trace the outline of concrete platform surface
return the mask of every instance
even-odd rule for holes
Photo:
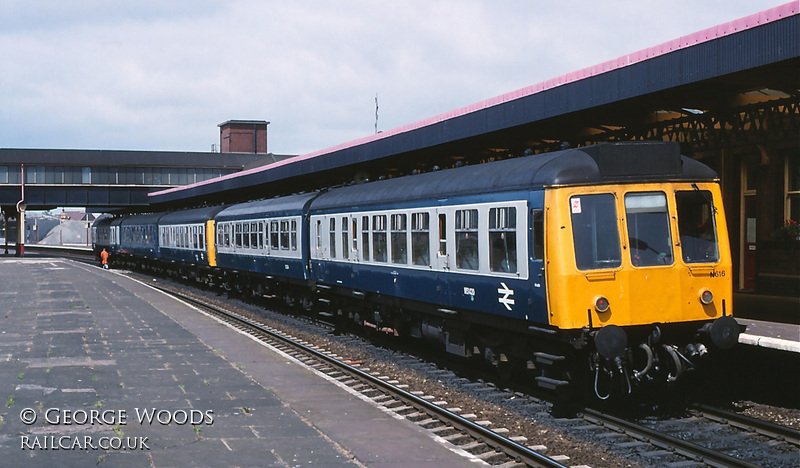
[[[745,333],[740,334],[738,343],[747,345],[756,346],[790,352],[800,353],[800,325],[762,321],[736,317],[736,321],[747,326]]]
[[[115,467],[254,466],[316,466],[433,467],[475,466],[476,461],[406,420],[397,418],[282,354],[261,345],[183,303],[111,271],[59,259],[18,259],[5,257],[0,259],[0,466],[60,467],[111,466]]]

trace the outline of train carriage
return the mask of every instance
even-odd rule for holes
[[[300,285],[305,288],[308,277],[306,267],[308,257],[307,220],[304,216],[310,202],[318,194],[310,193],[238,204],[226,208],[215,216],[215,238],[217,265],[225,278],[223,282],[230,288],[243,287],[262,295],[270,294],[279,284],[283,286],[281,294],[289,294],[291,287],[286,285]]]
[[[98,257],[100,252],[105,248],[110,254],[111,236],[111,224],[114,218],[109,215],[102,215],[96,219],[92,226],[92,249]]]
[[[529,240],[530,206],[542,206],[542,195],[510,186],[497,187],[487,167],[481,167],[483,176],[467,183],[473,177],[461,171],[445,171],[332,190],[323,194],[313,202],[310,217],[312,278],[316,281],[346,296],[362,297],[369,294],[371,302],[385,305],[382,311],[372,311],[362,318],[376,325],[397,327],[403,325],[387,318],[393,314],[392,308],[438,316],[456,316],[471,323],[513,328],[514,320],[535,320],[531,313],[541,314],[540,320],[544,320],[544,279],[540,273],[541,258],[528,262],[531,246]],[[458,331],[452,330],[446,345],[460,348],[459,354],[466,354],[463,341],[455,337]],[[541,308],[514,307],[518,300],[520,304],[539,303]],[[431,320],[426,323],[427,330],[440,327]],[[417,333],[420,327],[414,326],[412,333]],[[530,282],[532,273],[538,279]]]
[[[577,361],[569,356],[577,349],[588,359],[579,358],[580,373],[588,369],[595,374],[595,393],[605,398],[614,379],[629,391],[636,381],[674,380],[710,349],[732,347],[740,330],[731,316],[731,264],[717,175],[704,165],[680,155],[678,144],[649,142],[599,145],[341,188],[320,195],[310,206],[311,277],[325,289],[336,293],[326,300],[336,305],[332,309],[358,311],[353,318],[379,329],[399,331],[442,342],[449,352],[467,356],[478,352],[494,363],[516,363],[518,367],[538,368],[537,382],[545,388],[566,386],[577,370],[560,363]]]
[[[166,213],[139,214],[120,218],[118,225],[119,246],[116,252],[117,256],[130,263],[155,261],[159,259],[157,227],[157,222]],[[112,222],[112,237],[116,222]]]
[[[189,269],[195,267],[191,274],[197,277],[207,276],[211,268],[216,267],[216,258],[214,241],[215,231],[215,223],[214,216],[226,207],[222,205],[218,205],[174,212],[166,214],[158,220],[158,231],[160,250],[159,256],[162,261],[170,264],[168,268],[172,269],[176,264],[185,264],[178,269]]]

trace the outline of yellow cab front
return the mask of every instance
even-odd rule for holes
[[[551,325],[564,329],[593,328],[615,325],[620,327],[710,320],[731,314],[732,280],[730,251],[719,186],[713,182],[696,183],[620,184],[615,185],[554,188],[546,193],[546,207],[548,299]]]

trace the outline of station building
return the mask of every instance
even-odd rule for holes
[[[269,122],[258,120],[230,120],[219,124],[220,143],[214,147],[220,151],[201,152],[109,150],[59,149],[18,149],[0,148],[0,205],[3,221],[18,220],[6,229],[6,223],[0,223],[0,237],[11,243],[18,241],[19,210],[51,210],[57,207],[85,207],[89,212],[138,211],[150,210],[147,194],[153,191],[193,184],[284,160],[293,156],[268,153],[267,148],[267,127]],[[24,241],[29,242],[39,237],[33,223],[28,220]]]

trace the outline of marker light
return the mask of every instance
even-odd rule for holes
[[[708,305],[712,303],[713,301],[713,295],[711,291],[707,289],[703,289],[700,293],[700,300],[704,305]]]
[[[598,312],[602,313],[607,312],[610,306],[609,302],[606,298],[602,296],[599,296],[595,298],[595,308]]]

